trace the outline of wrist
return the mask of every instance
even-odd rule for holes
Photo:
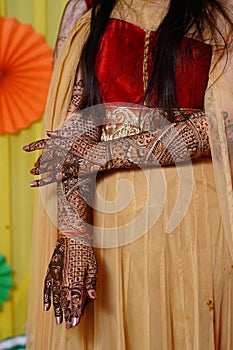
[[[89,234],[85,232],[75,231],[67,231],[63,232],[59,231],[58,234],[58,238],[65,237],[69,239],[73,239],[80,242],[88,245],[92,245],[92,236]]]

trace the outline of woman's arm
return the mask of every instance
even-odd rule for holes
[[[62,323],[64,318],[67,328],[75,326],[79,323],[87,302],[96,298],[97,262],[92,245],[92,233],[88,228],[89,203],[91,202],[92,190],[92,178],[87,176],[83,177],[66,179],[57,184],[57,225],[59,234],[57,242],[49,264],[44,283],[44,307],[45,311],[49,310],[51,306],[51,299],[53,306],[55,319],[57,324]],[[76,117],[76,122],[79,126],[79,132],[87,134],[93,142],[99,140],[100,136],[99,129],[89,122],[81,118],[81,113],[80,118]],[[83,93],[82,82],[79,81],[75,83],[68,113],[67,118],[80,108]],[[57,149],[57,155],[61,155],[61,150]],[[70,124],[67,119],[66,125]],[[92,129],[91,134],[87,132]]]
[[[201,112],[193,114],[186,118],[170,124],[153,132],[147,131],[134,135],[122,138],[101,142],[91,142],[88,136],[83,135],[82,137],[75,140],[70,149],[69,154],[79,158],[79,175],[87,174],[91,172],[124,168],[129,168],[137,166],[142,167],[151,167],[159,165],[165,166],[185,161],[189,159],[196,159],[203,157],[210,156],[210,148],[208,136],[208,125],[204,113]],[[56,135],[56,132],[50,136]]]
[[[92,246],[92,241],[91,234],[86,227],[88,219],[88,203],[91,190],[91,183],[87,177],[84,179],[68,179],[62,182],[57,185],[58,208],[58,227],[59,233],[57,242],[49,264],[44,283],[44,308],[47,312],[50,308],[52,298],[55,319],[57,324],[61,324],[64,318],[66,324],[66,328],[70,328],[79,324],[82,315],[87,302],[96,298],[97,261]]]
[[[46,149],[46,151],[35,165],[31,172],[36,175],[47,173],[47,177],[34,181],[31,186],[39,186],[66,178],[79,175],[86,175],[93,172],[116,169],[126,168],[163,166],[170,165],[192,159],[196,159],[210,156],[210,148],[208,136],[208,125],[204,113],[201,112],[190,115],[155,131],[147,131],[134,135],[108,141],[100,142],[93,141],[87,133],[81,134],[76,131],[74,126],[66,130],[66,126],[61,130],[49,133],[50,138],[37,141],[28,145],[25,150],[30,151],[38,149]],[[58,177],[54,166],[49,159],[56,159],[56,162],[60,164],[60,177]],[[63,151],[62,156],[59,158],[54,155],[58,148]],[[79,125],[76,129],[79,130]]]

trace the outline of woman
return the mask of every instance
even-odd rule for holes
[[[32,186],[44,185],[58,180],[58,227],[60,234],[45,280],[45,310],[49,309],[52,291],[56,321],[60,325],[64,312],[67,330],[59,328],[48,314],[38,317],[38,312],[29,319],[29,348],[94,349],[190,349],[231,349],[233,341],[229,328],[232,321],[232,248],[231,223],[232,193],[229,158],[226,154],[226,138],[229,128],[223,129],[224,115],[227,127],[230,114],[220,95],[224,86],[224,98],[231,96],[231,90],[227,88],[227,76],[223,73],[226,49],[232,27],[231,20],[225,7],[214,1],[189,3],[176,1],[160,3],[156,1],[119,0],[94,2],[92,10],[81,17],[64,45],[56,65],[46,112],[44,131],[53,130],[66,119],[62,129],[48,134],[51,138],[33,143],[24,148],[28,151],[47,148],[36,163],[33,174],[50,172],[44,179],[33,182]],[[99,267],[97,293],[97,300],[86,307],[82,318],[85,302],[95,298],[96,262],[91,243],[87,205],[93,180],[90,174],[101,170],[97,183],[95,205],[93,212],[93,229],[96,236],[96,253]],[[122,179],[129,181],[135,190],[128,201],[116,202],[115,185]],[[83,13],[92,4],[81,1],[70,1],[63,17],[61,36],[70,13],[75,6]],[[90,107],[87,115],[79,110],[98,104],[104,102],[104,108]],[[48,232],[57,230],[47,221],[42,224]],[[218,198],[213,170],[214,164],[219,193]],[[122,116],[127,114],[127,122],[122,122]],[[161,170],[158,165],[172,165]],[[144,171],[137,167],[153,167]],[[183,199],[175,205],[176,197]],[[39,320],[33,326],[32,318]],[[35,302],[35,293],[30,301]],[[109,211],[108,202],[113,203]],[[214,21],[217,17],[217,30]],[[101,238],[98,228],[103,232]]]

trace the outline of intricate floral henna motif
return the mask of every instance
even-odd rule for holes
[[[61,179],[62,180],[61,170],[70,177],[57,183],[58,210],[58,228],[61,233],[50,262],[44,284],[44,300],[45,310],[50,309],[52,295],[54,311],[57,324],[61,323],[64,315],[67,329],[79,323],[86,304],[91,300],[96,298],[95,292],[96,286],[97,263],[92,246],[91,236],[87,234],[86,224],[88,219],[88,204],[91,199],[92,181],[91,177],[71,177],[71,175],[78,175],[76,164],[77,160],[67,154],[67,147],[69,147],[69,140],[64,138],[53,145],[37,160],[37,166],[50,172],[54,166]],[[75,119],[66,120],[65,132],[69,133],[71,138],[76,137],[84,131],[97,142],[99,138],[99,131],[93,124],[91,120],[84,120],[82,114],[77,113]],[[66,168],[61,164],[66,158]],[[82,103],[75,98],[75,103]],[[47,161],[50,165],[48,169],[46,167]],[[70,110],[72,109],[73,97]],[[80,107],[76,104],[76,108]]]
[[[177,162],[181,162],[191,158],[196,158],[210,156],[210,148],[208,136],[208,126],[204,112],[199,112],[191,115],[184,119],[181,119],[165,127],[152,132],[147,131],[128,137],[97,143],[90,140],[88,136],[84,136],[80,139],[76,139],[71,148],[70,153],[72,156],[79,157],[79,174],[87,174],[91,172],[122,168],[129,168],[137,166],[142,166],[171,165]]]
[[[67,178],[71,176],[84,175],[95,172],[104,170],[142,166],[170,165],[179,162],[186,161],[189,157],[196,158],[210,156],[210,148],[208,136],[208,126],[204,112],[200,112],[188,115],[184,118],[179,118],[176,122],[160,128],[154,131],[147,130],[132,136],[106,141],[98,142],[86,132],[78,136],[69,129],[64,128],[60,131],[56,131],[50,134],[50,139],[44,147],[64,149],[67,143],[67,155],[63,161],[61,170],[63,178]],[[57,181],[55,176],[58,172],[57,167],[59,160],[54,154],[53,162],[48,159],[52,156],[48,153],[48,156],[45,156],[44,161],[40,168],[36,167],[33,171],[34,174],[41,173],[51,170],[52,176],[45,184],[43,179],[35,182],[35,186],[47,184],[49,182]],[[29,146],[30,150],[39,149],[43,140]],[[95,133],[99,135],[99,128],[91,128],[91,134]]]
[[[62,323],[64,313],[67,328],[77,325],[80,321],[81,316],[83,312],[86,301],[86,299],[90,299],[90,295],[94,295],[93,293],[96,289],[97,262],[88,238],[75,235],[62,235],[58,240],[58,241],[50,262],[44,284],[44,306],[45,310],[49,310],[51,303],[51,294],[53,301],[54,313],[57,324]]]

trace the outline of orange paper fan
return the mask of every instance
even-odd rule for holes
[[[0,16],[0,135],[7,132],[12,133],[27,127],[33,122],[39,119],[44,110],[52,71],[52,49],[46,44],[43,36],[35,32],[31,25],[27,24],[22,24],[16,19],[11,17],[5,18]]]

